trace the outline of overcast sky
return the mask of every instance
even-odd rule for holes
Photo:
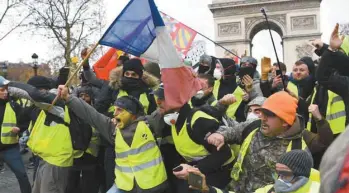
[[[159,9],[191,27],[203,33],[209,37],[214,38],[213,23],[212,14],[208,8],[208,4],[210,4],[213,0],[155,0]],[[34,52],[38,54],[40,61],[44,62],[46,60],[52,55],[52,51],[49,46],[50,42],[40,37],[33,37],[26,35],[20,35],[17,33],[13,33],[4,40],[0,42],[0,61],[7,60],[11,62],[19,62],[17,61],[31,62],[31,56]],[[323,39],[326,43],[332,30],[336,22],[349,22],[348,12],[349,4],[349,0],[323,0],[321,7],[321,27],[323,34]],[[256,35],[253,41],[254,47],[254,56],[259,58],[273,52],[272,47],[267,30]],[[105,0],[107,16],[107,26],[113,21],[127,3],[129,0]],[[214,55],[214,45],[208,42],[207,45],[208,53]],[[275,34],[275,42],[279,42],[282,40]],[[0,8],[3,1],[0,0]]]

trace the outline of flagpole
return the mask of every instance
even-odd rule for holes
[[[66,87],[70,84],[73,79],[74,76],[77,75],[77,74],[81,68],[88,60],[92,53],[95,51],[99,44],[99,40],[92,48],[88,53],[81,63],[78,66],[74,72],[74,74],[73,72],[67,81],[66,80],[65,87]],[[59,98],[59,94],[57,94],[57,95],[50,106],[49,106],[48,110],[51,110],[52,108]]]
[[[220,44],[208,37],[192,28],[187,25],[186,25],[188,28],[194,31],[198,34],[202,36],[216,45],[220,47],[231,54],[239,58],[240,59],[242,58],[240,57],[236,54],[232,52]],[[161,11],[160,12],[162,13],[169,16],[178,21],[180,21],[167,14]],[[184,22],[183,24],[185,25]]]

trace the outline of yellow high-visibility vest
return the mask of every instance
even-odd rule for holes
[[[227,116],[233,119],[235,119],[235,114],[243,99],[244,92],[238,85],[237,87],[233,93],[232,93],[235,97],[236,98],[236,102],[230,105],[229,106],[226,112]],[[219,100],[218,95],[220,84],[220,80],[216,80],[214,85],[213,92],[214,97],[218,100]]]
[[[156,141],[151,131],[147,125],[144,121],[139,121],[132,142],[131,147],[126,143],[119,129],[116,127],[115,148],[116,155],[115,164],[116,162],[115,169],[115,183],[118,188],[125,191],[130,191],[134,186],[135,181],[139,187],[143,189],[150,189],[155,187],[163,183],[167,180],[167,176],[165,167],[162,158],[161,152],[156,143]]]
[[[328,91],[328,101],[327,106],[326,115],[325,119],[329,122],[333,134],[337,134],[341,133],[345,130],[346,124],[346,116],[345,105],[343,100],[340,96],[329,90]],[[313,117],[311,113],[309,115],[309,119],[307,125],[307,130],[311,131],[311,125],[312,119]],[[316,89],[315,91],[312,98],[311,104],[313,104],[315,97],[316,93]]]
[[[289,81],[287,85],[287,89],[293,93],[298,97],[298,88],[295,84],[290,81]]]
[[[65,125],[52,122],[50,126],[45,125],[46,113],[42,110],[39,115],[37,119],[33,128],[27,144],[33,153],[37,155],[50,164],[61,167],[69,167],[73,165],[73,150],[70,132],[68,127]],[[65,108],[64,121],[68,124],[70,124],[70,118],[67,106]]]
[[[18,143],[19,138],[17,133],[12,132],[12,128],[17,126],[17,123],[16,114],[12,108],[9,102],[7,102],[5,107],[5,111],[2,124],[1,127],[1,143],[4,144],[14,144]]]
[[[238,181],[240,172],[242,172],[243,168],[242,166],[244,159],[245,156],[248,151],[251,142],[256,133],[259,129],[260,128],[257,128],[249,134],[245,140],[243,142],[236,162],[233,167],[233,169],[231,173],[231,177],[236,181]],[[292,141],[291,141],[288,146],[286,152],[291,151],[292,149]],[[302,148],[303,150],[307,148],[306,144],[303,139],[302,142]]]
[[[187,130],[187,121],[185,121],[185,122],[179,133],[177,135],[177,131],[175,125],[171,126],[172,135],[175,146],[176,149],[179,154],[189,162],[194,161],[198,161],[205,158],[206,156],[210,155],[210,154],[203,145],[198,144],[193,141],[190,137]],[[193,115],[192,119],[191,120],[191,127],[192,127],[198,118],[204,118],[213,120],[218,122],[216,119],[205,113],[201,111],[196,111]],[[231,151],[232,155],[232,157],[226,161],[223,165],[231,164],[235,157],[235,155],[232,149]]]
[[[145,113],[146,114],[147,114],[150,102],[149,101],[147,97],[147,94],[146,93],[142,93],[139,98],[139,101],[143,106]],[[123,97],[124,96],[128,96],[127,92],[123,90],[119,90],[119,92],[117,98]],[[115,111],[115,106],[114,109]]]

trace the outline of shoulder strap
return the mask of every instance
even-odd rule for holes
[[[302,137],[295,139],[292,140],[292,145],[291,150],[297,150],[295,149],[301,150],[302,148]]]
[[[242,142],[247,138],[249,134],[255,130],[256,128],[260,127],[261,123],[261,120],[259,119],[257,120],[256,120],[252,122],[248,125],[245,128],[242,133],[242,138],[241,142]]]

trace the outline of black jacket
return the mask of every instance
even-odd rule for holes
[[[321,60],[316,73],[316,78],[319,84],[325,88],[337,94],[342,97],[345,104],[347,117],[346,124],[349,123],[348,119],[349,115],[349,57],[344,54],[340,52],[333,52],[327,49],[322,51]],[[346,68],[344,71],[343,67]]]
[[[198,118],[193,125],[191,129],[188,129],[188,134],[192,141],[200,145],[204,146],[207,151],[211,154],[198,162],[188,163],[197,166],[202,173],[206,175],[207,181],[209,184],[218,187],[224,186],[226,179],[229,182],[230,177],[229,177],[229,169],[222,169],[222,165],[232,156],[230,148],[228,145],[224,145],[218,152],[217,149],[214,145],[209,145],[206,139],[209,134],[215,132],[219,127],[219,123],[213,120],[204,118]],[[185,104],[180,110],[178,119],[175,126],[179,133],[189,116],[192,116],[192,111],[189,105]],[[225,171],[228,171],[228,176]]]

